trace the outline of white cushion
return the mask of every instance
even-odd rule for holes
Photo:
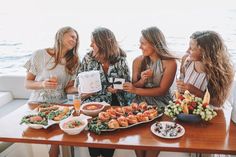
[[[30,90],[27,90],[24,86],[25,75],[12,75],[8,74],[6,75],[0,75],[0,92],[10,92],[12,94],[13,98],[29,98],[30,94]]]
[[[0,92],[0,108],[3,104],[4,105],[8,103],[13,100],[13,98],[10,92]]]

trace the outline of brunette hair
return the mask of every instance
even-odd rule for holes
[[[153,47],[155,51],[160,57],[161,59],[166,60],[172,59],[176,59],[178,58],[171,54],[166,43],[166,39],[165,39],[164,35],[160,29],[154,26],[153,27],[149,27],[141,31],[142,37],[150,43]],[[141,64],[141,69],[142,71],[145,70],[146,66],[150,63],[150,58],[145,56]]]
[[[127,57],[124,51],[120,48],[118,43],[113,32],[110,30],[106,28],[102,27],[97,27],[92,33],[92,37],[95,43],[98,48],[99,49],[97,54],[95,56],[96,59],[100,61],[103,60],[108,61],[112,64],[116,63],[121,56]]]

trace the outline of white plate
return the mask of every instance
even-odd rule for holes
[[[176,125],[177,127],[175,128],[169,129],[173,131],[175,129],[179,127],[181,128],[181,132],[178,132],[176,136],[170,136],[170,132],[172,131],[165,131],[166,126],[169,125],[174,125],[174,122],[164,121],[162,121],[158,123],[161,125],[162,125],[163,128],[159,130],[161,130],[160,132],[156,131],[157,125],[156,127],[156,123],[154,123],[151,127],[151,132],[157,136],[164,138],[171,139],[178,138],[184,135],[185,131],[184,127],[179,124],[175,123],[178,125]],[[162,133],[166,133],[166,135],[164,134]]]

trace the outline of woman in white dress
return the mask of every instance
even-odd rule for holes
[[[77,51],[79,43],[79,39],[78,34],[76,30],[70,27],[62,27],[56,34],[55,39],[55,43],[53,48],[48,48],[39,50],[34,52],[31,57],[24,66],[27,70],[27,73],[25,81],[25,87],[32,90],[31,97],[30,95],[29,101],[43,102],[50,103],[61,103],[65,102],[66,98],[66,92],[68,93],[72,92],[70,87],[73,86],[77,70],[79,66],[79,60]],[[59,152],[59,145],[52,145],[48,155],[51,157],[57,157]]]
[[[31,95],[29,101],[43,102],[54,103],[63,103],[66,99],[66,92],[70,92],[69,87],[73,86],[74,81],[79,64],[79,60],[77,51],[79,42],[78,33],[73,28],[69,27],[62,27],[57,33],[55,39],[55,43],[53,48],[49,48],[38,50],[32,54],[31,58],[28,60],[24,66],[27,70],[27,73],[25,83],[25,88],[33,90]]]

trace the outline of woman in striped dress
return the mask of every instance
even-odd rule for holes
[[[213,106],[221,107],[227,98],[229,94],[232,83],[234,78],[233,65],[229,58],[229,54],[223,41],[219,34],[213,31],[202,31],[200,32],[196,32],[192,34],[190,38],[190,42],[188,51],[188,54],[183,57],[180,72],[181,79],[176,81],[177,89],[183,92],[187,90],[191,93],[199,97],[203,97],[207,88],[212,98],[210,102]]]

